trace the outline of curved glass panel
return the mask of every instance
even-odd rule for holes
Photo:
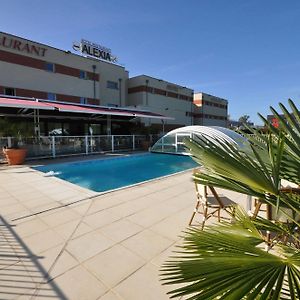
[[[235,132],[229,129],[221,127],[215,126],[187,126],[185,127],[178,128],[169,132],[156,142],[151,148],[151,152],[170,153],[186,155],[189,155],[184,146],[183,140],[186,138],[195,138],[198,136],[204,135],[208,138],[219,139],[232,143],[236,144],[240,147],[243,148],[248,145],[247,139]]]

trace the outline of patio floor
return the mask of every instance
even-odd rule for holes
[[[57,178],[51,177],[25,166],[0,168],[0,299],[64,299],[79,300],[99,299],[103,300],[122,299],[131,300],[170,299],[165,293],[171,288],[160,285],[158,273],[161,265],[172,252],[180,241],[179,236],[187,225],[195,203],[195,193],[191,178],[191,172],[186,172],[132,187],[100,195]],[[230,192],[230,198],[244,205],[246,201],[245,196]]]

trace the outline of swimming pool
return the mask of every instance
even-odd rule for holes
[[[54,164],[46,166],[36,167],[35,169],[68,181],[78,185],[98,192],[102,192],[123,187],[172,174],[192,168],[198,165],[189,157],[185,156],[162,154],[146,153],[148,154],[141,154],[115,158],[104,159],[84,161],[72,163],[68,163]]]

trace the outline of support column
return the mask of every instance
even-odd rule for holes
[[[106,131],[107,135],[111,135],[111,115],[107,115],[107,126]]]

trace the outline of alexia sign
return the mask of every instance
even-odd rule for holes
[[[73,43],[73,49],[89,56],[115,63],[117,62],[117,57],[113,55],[112,56],[111,49],[110,49],[98,44],[82,39],[80,43]]]

